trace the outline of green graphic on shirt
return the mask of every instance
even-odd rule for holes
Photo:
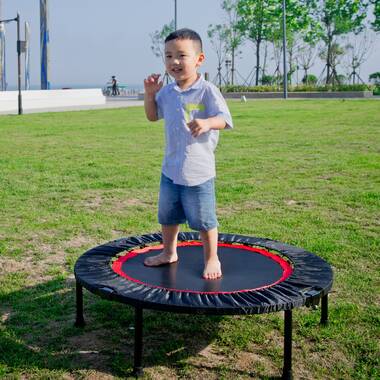
[[[186,123],[188,123],[192,120],[191,113],[191,112],[196,111],[203,111],[205,110],[205,106],[206,105],[202,104],[189,103],[184,106],[185,112],[185,119]]]

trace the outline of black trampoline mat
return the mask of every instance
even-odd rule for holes
[[[162,252],[162,246],[133,250],[118,258],[113,264],[112,268],[118,274],[128,280],[155,288],[161,288],[180,292],[203,293],[229,293],[256,290],[270,287],[288,278],[292,272],[292,267],[284,258],[262,248],[250,247],[242,245],[218,244],[218,255],[222,265],[223,278],[215,280],[207,280],[202,278],[204,264],[203,257],[203,248],[200,243],[191,242],[187,243],[179,243],[177,249],[179,260],[175,263],[158,267],[150,267],[144,266],[143,262],[147,257],[156,255]]]

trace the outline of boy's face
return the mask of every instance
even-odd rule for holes
[[[205,58],[203,53],[201,52],[199,43],[195,41],[187,39],[176,39],[167,42],[165,45],[165,64],[167,72],[173,77],[179,85],[183,85],[192,84],[197,78],[197,70],[201,65]]]

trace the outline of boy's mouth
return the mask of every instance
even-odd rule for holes
[[[172,71],[174,73],[179,73],[183,70],[180,68],[173,68]]]

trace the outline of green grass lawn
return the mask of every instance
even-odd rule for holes
[[[76,259],[88,248],[119,237],[158,231],[159,227],[156,219],[159,176],[164,144],[162,122],[150,123],[145,119],[143,107],[112,110],[35,114],[21,116],[0,116],[0,379],[106,379],[128,377],[133,361],[133,308],[100,299],[85,291],[85,315],[88,325],[82,330],[74,329],[75,302],[73,268]],[[379,332],[380,158],[380,102],[372,100],[282,101],[230,102],[235,130],[222,132],[217,152],[217,194],[220,231],[266,237],[302,247],[319,255],[333,265],[335,280],[330,299],[330,324],[326,327],[319,326],[320,311],[301,308],[294,311],[294,376],[299,379],[379,379]],[[280,376],[282,365],[282,313],[254,316],[222,317],[188,316],[146,311],[144,328],[146,379],[212,379],[251,378],[270,379]]]

